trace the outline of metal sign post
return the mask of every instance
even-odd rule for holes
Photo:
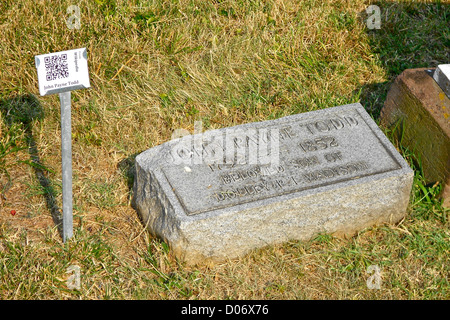
[[[42,96],[59,93],[61,112],[61,147],[62,169],[63,212],[63,241],[65,242],[73,236],[73,219],[72,186],[72,154],[71,131],[71,90],[81,89],[90,87],[87,60],[87,53],[85,48],[72,50],[36,56],[35,59],[39,83],[39,91]]]
[[[62,169],[62,183],[63,205],[63,241],[65,242],[73,236],[73,215],[72,211],[73,207],[72,198],[72,161],[71,138],[71,91],[59,93],[61,112],[61,147]]]

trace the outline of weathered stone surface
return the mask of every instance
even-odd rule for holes
[[[433,69],[408,69],[398,76],[391,87],[381,113],[381,125],[393,128],[397,126],[397,133],[402,135],[402,144],[408,147],[421,158],[424,175],[428,184],[438,181],[443,184],[442,194],[444,206],[450,207],[450,100],[432,77]]]
[[[306,240],[322,232],[349,236],[366,227],[386,222],[395,223],[405,216],[414,173],[359,103],[290,116],[274,120],[209,131],[170,141],[150,149],[136,157],[136,172],[134,190],[134,205],[148,229],[168,243],[176,256],[188,263],[210,263],[238,257],[253,249],[290,240]]]

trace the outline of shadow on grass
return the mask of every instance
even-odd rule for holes
[[[135,160],[136,156],[140,153],[135,153],[120,161],[118,165],[118,169],[122,172],[127,181],[127,185],[129,190],[129,200],[131,200],[132,207],[134,207],[133,201],[133,189],[135,174]]]
[[[368,84],[362,87],[360,99],[361,103],[374,118],[378,119],[389,89],[396,77],[406,69],[421,68],[434,68],[441,64],[450,63],[450,4],[444,4],[439,1],[435,3],[427,3],[421,2],[407,3],[395,1],[378,1],[370,4],[380,7],[380,29],[367,29],[368,41],[373,53],[378,56],[379,63],[385,70],[388,78],[388,82]],[[359,16],[362,23],[366,24],[367,19],[373,14],[362,11]]]
[[[50,180],[46,177],[46,172],[50,171],[42,164],[42,162],[39,157],[39,151],[32,132],[32,125],[33,121],[42,119],[44,116],[44,111],[37,98],[31,94],[24,95],[20,95],[10,98],[0,100],[0,111],[5,124],[10,127],[15,124],[22,125],[30,156],[30,160],[29,164],[33,167],[36,176],[43,190],[47,206],[50,211],[53,220],[61,236],[63,235],[62,224],[62,215],[57,203],[55,190],[54,190]]]

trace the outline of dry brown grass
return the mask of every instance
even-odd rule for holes
[[[66,9],[73,1],[3,1],[0,5],[0,78],[1,82],[0,95],[5,105],[24,94],[38,95],[37,78],[34,63],[34,55],[81,47],[87,47],[92,89],[72,92],[74,240],[64,246],[45,201],[51,191],[61,205],[61,191],[59,103],[57,96],[37,97],[45,116],[31,122],[31,132],[42,164],[51,171],[44,172],[54,190],[43,190],[32,166],[18,162],[31,160],[27,148],[6,157],[12,184],[3,191],[0,212],[0,296],[5,299],[102,299],[106,298],[133,299],[293,299],[448,298],[448,291],[441,288],[448,268],[439,267],[449,256],[438,256],[435,264],[412,255],[393,263],[399,250],[398,237],[411,242],[407,234],[383,227],[367,230],[355,239],[346,240],[323,237],[313,242],[278,245],[256,251],[241,259],[210,267],[187,267],[175,260],[162,242],[148,236],[130,204],[130,169],[136,154],[169,140],[173,131],[182,128],[193,132],[194,121],[202,120],[204,130],[275,118],[291,114],[357,101],[362,86],[387,81],[388,75],[376,54],[372,52],[367,31],[357,16],[369,5],[364,1],[186,1],[155,1],[138,9],[139,1],[78,1],[81,11],[81,28],[71,30],[66,27]],[[366,285],[368,263],[384,266],[382,290],[368,290]],[[65,270],[72,264],[81,266],[82,290],[67,290]],[[412,218],[404,223],[414,227],[418,223],[430,233],[436,222],[417,222]],[[15,121],[22,128],[17,131],[21,146],[27,146],[25,124]],[[4,140],[8,116],[3,108],[1,126]],[[435,295],[425,290],[426,285],[439,288]],[[7,187],[7,176],[2,176],[2,185]],[[380,240],[387,248],[379,248]]]

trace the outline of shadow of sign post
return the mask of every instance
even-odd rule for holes
[[[43,190],[47,206],[50,211],[53,220],[59,232],[62,236],[62,216],[56,200],[56,193],[49,178],[46,175],[46,171],[51,171],[42,162],[39,156],[39,151],[32,132],[32,122],[44,118],[44,111],[37,98],[31,94],[25,94],[5,99],[0,100],[0,111],[5,122],[8,127],[12,127],[16,125],[22,125],[24,129],[25,138],[30,156],[30,164],[34,170],[38,181]]]

